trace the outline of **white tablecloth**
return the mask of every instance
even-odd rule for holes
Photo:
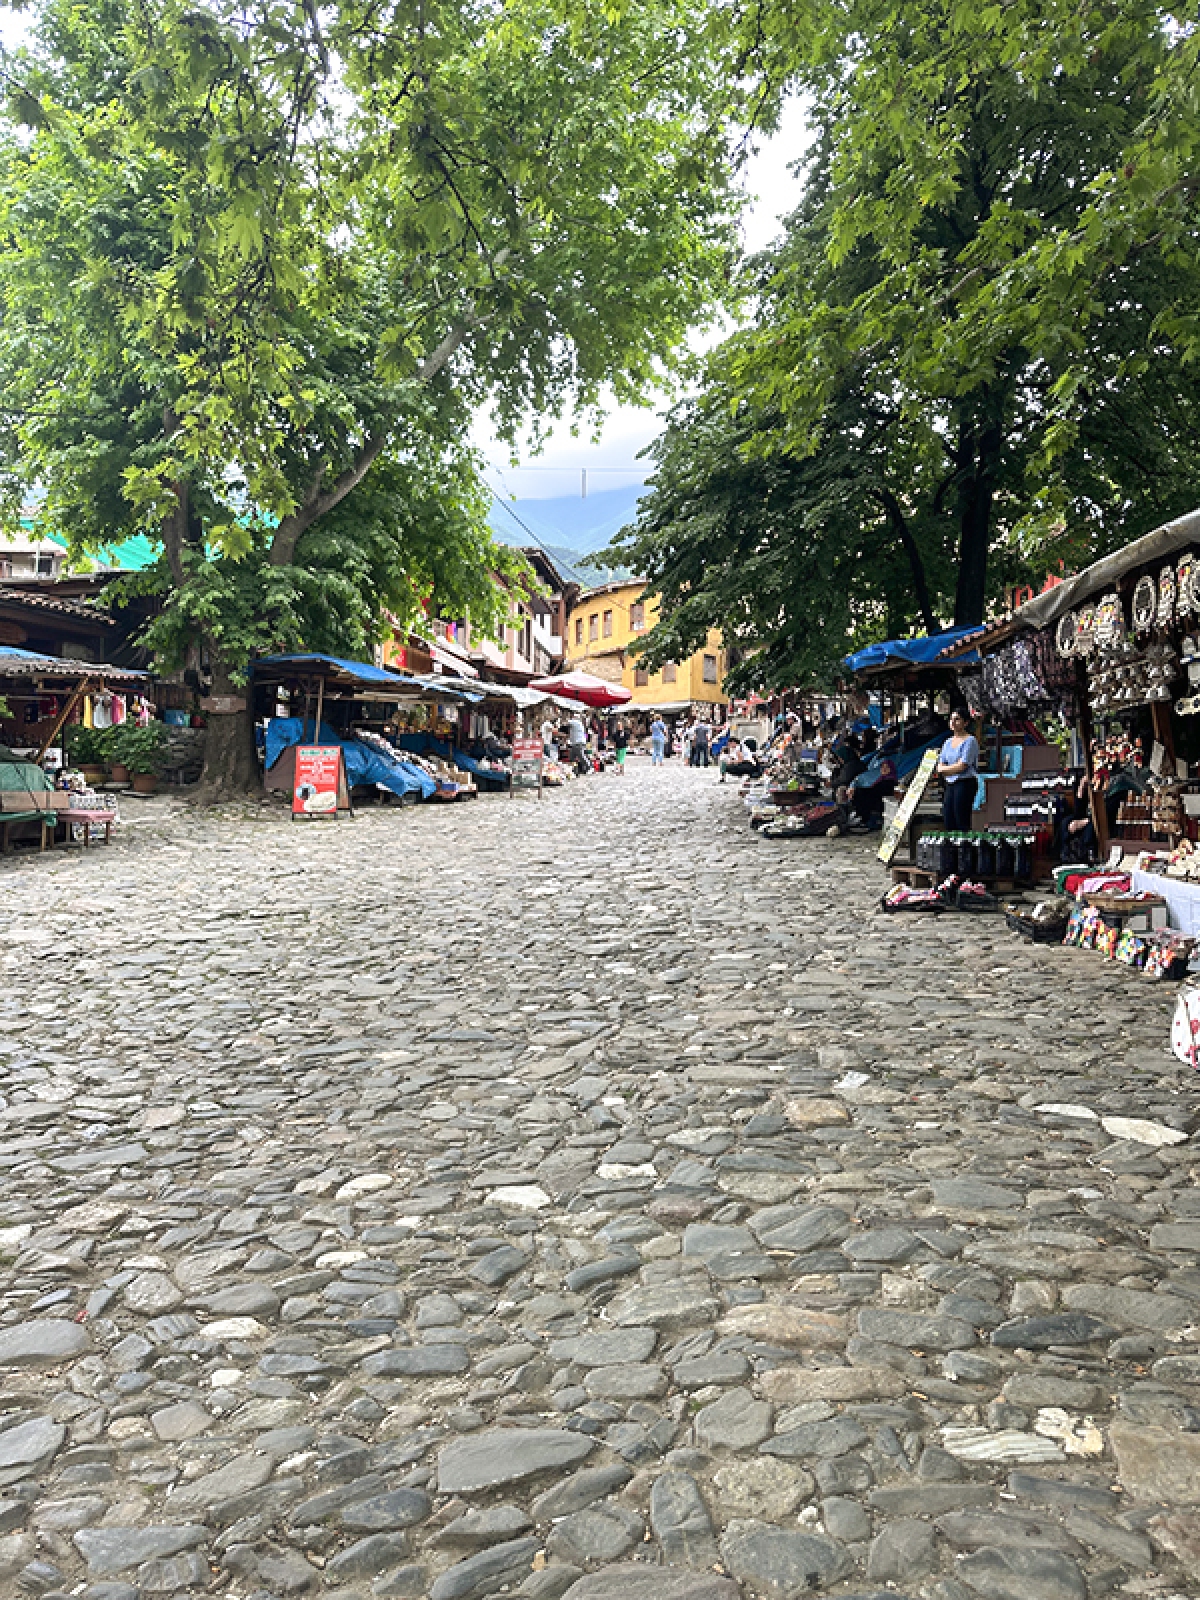
[[[1134,870],[1131,876],[1132,888],[1136,891],[1147,891],[1159,896],[1167,903],[1170,926],[1190,936],[1200,935],[1200,884],[1191,883],[1150,872]]]

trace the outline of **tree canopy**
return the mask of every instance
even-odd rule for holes
[[[810,94],[816,139],[806,166],[805,196],[780,245],[750,267],[753,319],[713,355],[700,400],[676,414],[655,453],[658,468],[642,518],[623,549],[664,598],[663,621],[648,645],[655,656],[677,654],[715,622],[756,657],[741,672],[769,683],[832,666],[859,638],[980,618],[1001,584],[1087,559],[1192,505],[1200,424],[1192,370],[1200,293],[1190,152],[1195,133],[1180,107],[1195,47],[1192,32],[1155,5],[968,7],[946,0],[920,0],[916,6],[815,6],[796,30],[778,13],[762,47],[777,71]]]
[[[302,642],[362,649],[384,605],[409,617],[430,603],[488,626],[502,605],[492,577],[514,564],[487,539],[475,462],[464,443],[471,408],[489,404],[502,427],[595,403],[604,384],[626,399],[648,392],[728,276],[734,203],[726,128],[737,103],[736,39],[718,10],[698,16],[681,0],[512,0],[500,7],[463,0],[344,0],[318,8],[308,0],[100,0],[95,6],[40,0],[29,47],[4,62],[5,116],[0,131],[0,463],[10,516],[36,485],[40,519],[86,551],[143,531],[159,541],[166,610],[152,637],[163,649],[200,636],[220,689],[236,682],[254,650]]]

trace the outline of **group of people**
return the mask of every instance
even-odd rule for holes
[[[566,760],[578,776],[601,769],[605,764],[605,756],[611,750],[616,770],[623,772],[630,739],[626,723],[619,717],[587,716],[582,708],[557,725],[548,717],[543,721],[540,729],[544,755],[553,761]]]

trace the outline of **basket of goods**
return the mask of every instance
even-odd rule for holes
[[[1062,944],[1070,914],[1070,904],[1061,898],[1038,901],[1032,908],[1016,903],[1007,904],[1004,909],[1007,926],[1029,943]]]
[[[967,881],[958,886],[956,897],[956,904],[959,911],[972,913],[997,911],[999,904],[997,897],[990,893],[982,883]]]
[[[939,913],[948,909],[947,901],[940,888],[919,889],[903,883],[895,885],[881,900],[880,907],[885,913],[916,912]]]

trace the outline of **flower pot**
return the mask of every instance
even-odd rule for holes
[[[136,773],[131,776],[131,785],[134,792],[141,794],[152,794],[156,792],[158,787],[158,775],[151,773]]]
[[[106,776],[106,769],[102,766],[88,763],[80,765],[79,769],[89,785],[93,786],[104,783]]]
[[[130,775],[127,768],[123,764],[116,762],[110,763],[110,771],[111,781],[118,783],[128,783]]]

